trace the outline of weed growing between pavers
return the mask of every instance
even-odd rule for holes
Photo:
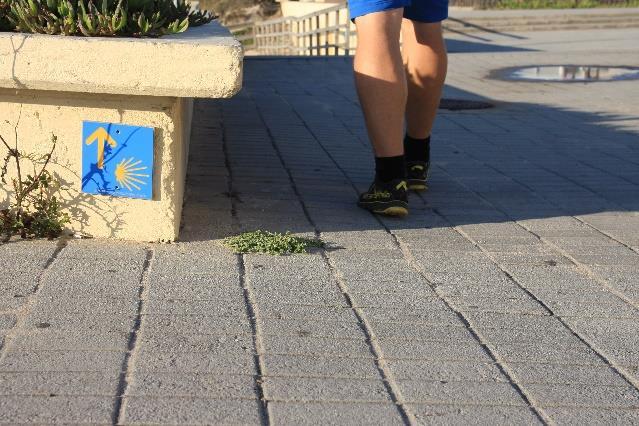
[[[11,147],[0,134],[0,147],[4,146],[7,151],[0,164],[0,181],[4,187],[8,184],[7,180],[8,168],[12,164],[16,171],[16,177],[11,179],[13,194],[9,207],[0,211],[0,241],[10,239],[12,235],[19,235],[23,238],[56,238],[62,233],[65,224],[70,222],[69,216],[61,210],[56,194],[60,187],[60,183],[47,169],[56,146],[57,137],[52,134],[51,143],[51,148],[47,154],[41,155],[29,154],[19,151],[16,140],[16,147]]]
[[[322,248],[326,245],[320,240],[304,238],[294,236],[287,232],[284,234],[266,231],[257,230],[257,231],[248,232],[235,236],[225,238],[222,242],[223,245],[231,249],[236,253],[264,253],[274,255],[297,254],[308,253],[308,249],[313,248]]]

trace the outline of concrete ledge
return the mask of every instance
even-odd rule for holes
[[[37,34],[0,33],[0,87],[22,89],[158,96],[217,98],[232,97],[241,87],[243,50],[241,45],[226,29],[216,22],[189,29],[184,33],[157,38],[118,38],[54,36]]]

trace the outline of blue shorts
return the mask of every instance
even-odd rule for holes
[[[411,20],[420,22],[433,23],[440,22],[448,18],[448,0],[349,0],[349,4],[350,16],[353,21],[356,18],[367,14],[400,8],[404,7],[404,17]]]

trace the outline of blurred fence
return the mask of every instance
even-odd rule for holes
[[[299,17],[287,17],[229,26],[234,35],[244,44],[246,50],[249,54],[260,55],[327,56],[336,55],[351,55],[357,45],[355,26],[350,20],[346,3],[344,3]],[[506,19],[500,16],[488,16],[469,19],[451,18],[444,23],[444,31],[467,33],[478,31],[530,31],[568,29],[639,27],[639,13],[627,13],[620,9],[612,14],[608,11],[605,16],[590,13],[575,15],[560,13],[549,15],[545,14],[538,16],[520,16],[514,15]],[[451,0],[452,4],[458,6],[471,6],[475,8],[490,8],[504,1],[514,2],[518,0]],[[627,0],[597,0],[611,4],[626,4]]]
[[[289,17],[274,19],[253,23],[251,28],[239,26],[230,27],[232,32],[244,43],[246,48],[255,50],[255,54],[266,55],[290,55],[313,56],[342,55],[350,55],[353,48],[354,26],[349,19],[348,11],[345,4],[340,4],[323,10],[299,17]]]
[[[505,6],[509,8],[514,8],[518,2],[524,5],[529,5],[533,2],[530,0],[450,0],[450,5],[458,7],[469,7],[475,9],[492,9],[501,8]],[[613,6],[619,6],[628,4],[629,0],[572,0],[573,6],[576,7],[584,6],[591,7],[595,2],[598,6],[605,7],[606,5]]]

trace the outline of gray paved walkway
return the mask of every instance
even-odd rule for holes
[[[637,82],[560,85],[498,82],[484,78],[491,68],[532,63],[601,63],[639,66],[636,30],[555,34],[556,44],[548,34],[493,38],[482,42],[459,38],[453,44],[448,96],[493,99],[497,108],[471,112],[442,112],[435,137],[432,189],[424,196],[411,196],[412,214],[405,220],[380,220],[355,208],[355,194],[369,183],[371,155],[353,90],[348,59],[250,59],[246,65],[246,88],[235,100],[197,103],[182,243],[149,245],[88,240],[61,242],[16,242],[0,246],[0,422],[280,424],[636,424],[639,420],[639,128]],[[333,248],[303,257],[236,256],[221,248],[215,239],[255,227],[321,236]]]

